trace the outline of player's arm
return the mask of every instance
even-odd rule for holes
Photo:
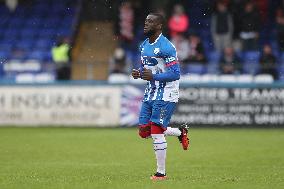
[[[176,64],[168,66],[167,71],[163,73],[156,74],[152,74],[152,71],[149,69],[143,68],[142,77],[140,77],[144,80],[151,81],[151,80],[160,81],[169,82],[177,80],[180,78],[180,71],[179,64],[176,63]]]
[[[166,45],[162,47],[162,55],[164,58],[166,69],[166,71],[162,73],[154,74],[152,75],[152,79],[156,81],[160,81],[169,82],[174,81],[180,79],[180,67],[177,60],[177,55],[176,50],[172,44],[171,43],[167,43]],[[151,76],[152,73],[149,73],[147,74]],[[148,77],[147,79],[150,79],[151,77],[150,78]],[[143,73],[144,74],[145,70]]]
[[[153,74],[153,80],[160,81],[169,82],[174,81],[180,79],[180,68],[178,63],[177,63],[173,65],[172,65],[168,67],[167,66],[167,71],[163,73],[155,74]]]

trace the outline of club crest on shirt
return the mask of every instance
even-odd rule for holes
[[[154,54],[157,54],[161,51],[160,50],[159,48],[155,48],[154,50]]]

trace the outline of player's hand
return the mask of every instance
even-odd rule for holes
[[[153,75],[151,70],[149,69],[143,68],[142,77],[143,80],[151,81],[153,79]]]
[[[140,71],[135,69],[134,69],[132,71],[132,76],[135,80],[136,79],[140,78]]]

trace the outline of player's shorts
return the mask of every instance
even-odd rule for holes
[[[162,126],[162,127],[166,128],[169,125],[172,114],[173,114],[176,107],[176,103],[175,102],[171,102],[159,100],[154,100],[152,101],[146,101],[142,102],[142,105],[139,118],[139,125],[142,125],[150,123],[148,122],[150,121]]]

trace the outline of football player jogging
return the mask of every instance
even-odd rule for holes
[[[162,15],[154,13],[150,13],[146,18],[144,28],[144,33],[148,38],[140,45],[141,57],[141,66],[138,70],[134,69],[132,71],[132,75],[134,79],[140,78],[148,81],[145,91],[139,118],[139,135],[143,138],[147,138],[152,137],[153,141],[153,146],[155,153],[157,164],[157,170],[155,174],[150,177],[153,180],[163,180],[167,178],[165,169],[167,145],[165,136],[177,136],[184,150],[188,150],[189,144],[186,125],[176,128],[168,127],[172,115],[175,109],[179,96],[179,90],[180,68],[177,58],[176,50],[174,46],[167,38],[162,35],[162,28],[164,21],[164,19]]]

